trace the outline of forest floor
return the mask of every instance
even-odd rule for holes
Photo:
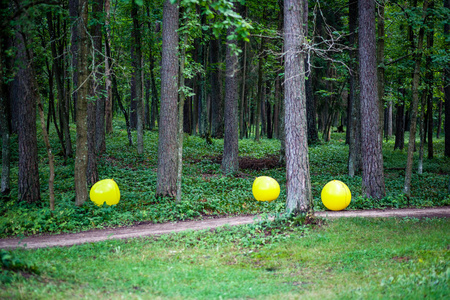
[[[37,235],[19,238],[17,237],[0,239],[0,249],[8,249],[23,248],[30,249],[50,247],[65,247],[78,244],[98,242],[113,239],[121,239],[136,238],[148,236],[166,234],[189,230],[194,230],[211,229],[222,226],[233,226],[254,223],[260,216],[248,215],[242,216],[224,217],[199,220],[157,224],[151,223],[143,223],[128,227],[98,229],[76,233],[68,233],[53,235]],[[315,212],[315,216],[326,218],[351,217],[378,217],[376,218],[395,217],[428,218],[450,218],[450,206],[442,207],[416,209],[412,208],[402,209],[368,210],[328,211]]]

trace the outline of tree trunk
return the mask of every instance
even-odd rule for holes
[[[113,116],[112,93],[111,70],[111,61],[110,54],[108,50],[110,46],[110,39],[111,41],[110,34],[111,34],[110,29],[110,0],[105,0],[105,15],[106,13],[105,22],[106,33],[105,38],[105,88],[106,92],[105,107],[105,128],[107,135],[113,132],[112,122]]]
[[[74,108],[72,118],[76,123],[76,116],[78,93],[78,59],[79,55],[78,51],[79,47],[79,38],[78,33],[79,27],[78,23],[79,11],[79,6],[81,5],[80,0],[69,0],[69,13],[71,24],[72,24],[71,29],[71,49],[70,49],[72,57],[71,66],[72,64],[72,87],[73,87],[71,95],[72,95],[72,100]]]
[[[243,139],[245,135],[245,107],[246,85],[246,80],[247,52],[247,44],[248,43],[244,42],[243,56],[242,65],[242,74],[241,95],[240,103],[239,118],[239,139]],[[225,117],[226,119],[226,114]]]
[[[184,111],[185,95],[183,91],[185,87],[185,79],[184,75],[186,56],[186,49],[188,40],[187,37],[187,33],[184,33],[184,36],[182,45],[180,57],[179,80],[180,94],[179,92],[178,112],[177,135],[177,180],[176,201],[179,202],[181,201],[181,195],[182,171],[183,141],[184,129],[183,131],[184,123]]]
[[[8,122],[9,118],[8,111],[9,94],[7,86],[4,81],[5,80],[0,80],[0,130],[2,137],[2,166],[0,188],[0,193],[5,196],[9,195],[10,189],[10,170],[11,172],[10,163],[11,158],[10,147],[10,130]],[[6,34],[5,34],[3,29],[0,29],[0,62],[4,62],[6,58],[5,56],[6,44],[5,38]],[[6,73],[5,75],[6,68],[2,66],[0,69],[0,78],[6,78]],[[2,10],[5,9],[3,0],[0,4]]]
[[[170,0],[165,0],[163,11],[162,54],[161,77],[161,100],[159,130],[158,155],[157,184],[156,196],[169,196],[173,197],[176,195],[177,173],[177,110],[178,88],[178,53],[177,55],[178,37],[179,11],[177,3],[171,5]]]
[[[361,126],[362,140],[361,144],[362,162],[362,191],[364,196],[376,199],[382,199],[385,195],[385,188],[383,168],[382,143],[380,132],[380,128],[379,103],[377,91],[377,77],[375,29],[375,2],[370,0],[359,0],[359,37],[360,87],[361,115],[365,117],[361,119]]]
[[[141,30],[138,6],[135,1],[132,1],[132,7],[131,16],[133,20],[134,52],[134,57],[133,61],[135,82],[135,97],[134,101],[136,102],[136,118],[137,140],[137,150],[138,154],[142,155],[144,151],[143,134],[143,110],[142,73],[142,65],[141,34]]]
[[[76,153],[74,174],[76,198],[74,203],[78,206],[81,206],[88,199],[87,180],[86,176],[88,152],[87,137],[87,100],[89,93],[89,78],[88,61],[90,45],[89,39],[86,30],[88,23],[88,0],[79,0],[79,17],[77,26],[78,36],[78,54],[77,58],[78,66],[78,93],[76,109],[76,137]]]
[[[450,83],[450,65],[446,64],[444,67],[444,86],[445,102],[444,100],[445,106],[445,113],[444,111],[445,117],[444,129],[445,135],[445,145],[444,154],[446,157],[450,157],[450,86],[449,81]],[[444,26],[444,36],[448,36],[450,32],[450,25],[447,21]],[[450,10],[450,0],[444,0],[444,7]],[[447,38],[446,45],[446,49],[450,49],[450,44]]]
[[[413,98],[412,96],[411,111],[411,117],[410,134],[409,139],[407,160],[405,173],[404,194],[409,200],[411,196],[411,182],[413,161],[413,157],[415,145],[415,141],[418,109],[419,95],[420,71],[422,56],[422,51],[424,35],[424,26],[421,26],[417,40],[417,43],[415,59],[415,66],[413,75],[412,90]],[[424,0],[423,9],[423,19],[425,19],[427,12],[428,2]]]
[[[377,45],[376,49],[377,71],[377,88],[379,104],[379,111],[380,123],[379,121],[381,141],[383,137],[384,121],[384,100],[385,76],[384,53],[385,43],[384,39],[385,33],[385,5],[383,1],[378,2],[376,17],[377,15]]]
[[[112,89],[113,97],[115,98],[120,110],[121,110],[124,116],[126,124],[128,140],[129,142],[129,146],[133,146],[131,130],[131,126],[129,118],[129,116],[121,101],[119,91],[118,93],[117,80],[115,74],[112,74]]]
[[[232,175],[239,171],[238,151],[238,140],[239,136],[238,129],[239,124],[238,121],[238,58],[237,54],[233,52],[231,44],[237,45],[236,40],[227,40],[226,57],[226,68],[225,91],[225,126],[224,147],[222,163],[222,173],[225,175]],[[232,35],[234,28],[228,28],[228,38]]]
[[[437,129],[436,138],[439,139],[440,137],[442,121],[442,114],[443,102],[444,101],[440,100],[438,106],[438,125]]]
[[[427,155],[428,159],[433,159],[433,72],[431,68],[432,60],[431,54],[428,54],[426,59],[427,69],[426,79],[427,81],[427,96],[426,94],[427,100],[427,130],[425,133],[428,137],[428,151]],[[427,33],[427,48],[432,51],[434,39],[434,30]]]
[[[304,54],[299,51],[304,40],[302,25],[302,21],[303,1],[284,0],[284,35],[285,57],[285,121],[286,143],[286,190],[287,194],[286,207],[286,211],[291,214],[296,214],[310,212],[312,209],[312,198],[309,168],[307,134],[306,103],[304,69]]]
[[[16,37],[17,59],[20,67],[14,80],[18,82],[17,87],[20,89],[17,91],[18,97],[18,144],[19,148],[18,179],[18,198],[20,202],[35,203],[41,201],[40,190],[38,163],[37,138],[36,133],[36,91],[33,87],[32,82],[31,58],[27,57],[25,39],[19,28]]]
[[[404,134],[405,130],[404,117],[404,108],[405,106],[402,99],[400,103],[396,104],[396,128],[395,141],[394,150],[396,149],[403,150],[404,146]]]
[[[258,71],[257,93],[255,101],[256,110],[255,117],[256,115],[255,130],[255,141],[259,141],[260,139],[261,109],[263,102],[263,76],[262,67],[264,63],[264,57],[263,53],[264,49],[264,45],[265,39],[261,38],[259,50]]]

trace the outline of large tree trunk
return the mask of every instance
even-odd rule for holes
[[[88,0],[80,0],[78,10],[79,8],[78,31],[78,54],[77,58],[78,66],[78,77],[77,79],[79,83],[76,110],[76,152],[74,176],[76,197],[75,202],[76,206],[81,206],[88,199],[87,180],[86,176],[88,152],[87,137],[87,100],[89,93],[89,76],[88,63],[90,43],[86,30],[88,23]]]
[[[225,91],[225,126],[224,147],[222,163],[222,174],[229,175],[236,173],[239,169],[238,152],[238,125],[239,127],[238,118],[238,59],[237,54],[233,52],[231,45],[237,45],[236,41],[227,40],[226,59],[226,68]],[[227,36],[231,36],[234,29],[229,27]]]
[[[349,131],[349,146],[348,169],[349,176],[352,177],[361,172],[362,165],[361,156],[361,119],[360,102],[358,85],[359,79],[358,51],[356,50],[351,50],[350,52],[351,62],[351,71],[349,75],[349,97],[348,102],[350,115],[349,116],[349,122],[347,130]],[[349,3],[349,28],[350,32],[349,37],[349,43],[350,47],[357,48],[358,7],[358,1],[351,1]]]
[[[164,1],[163,16],[163,26],[161,78],[161,100],[159,130],[158,155],[157,184],[156,195],[161,196],[169,196],[174,197],[176,194],[177,172],[177,111],[178,89],[178,56],[177,52],[178,40],[178,35],[177,33],[179,21],[178,17],[179,11],[177,3],[171,5],[170,0]]]
[[[413,160],[413,156],[415,148],[415,139],[416,135],[417,119],[419,96],[420,70],[421,66],[423,41],[424,37],[424,26],[421,26],[417,40],[417,45],[415,57],[415,66],[413,75],[412,90],[412,94],[413,96],[411,106],[411,117],[410,134],[409,139],[407,160],[405,174],[404,193],[408,200],[411,196],[411,183]],[[423,18],[424,20],[427,12],[428,2],[424,0],[423,9]]]
[[[133,20],[134,52],[134,57],[133,62],[135,82],[135,88],[136,116],[137,142],[137,150],[138,154],[143,154],[144,150],[143,136],[144,118],[143,111],[143,107],[142,74],[142,61],[141,38],[141,28],[139,20],[139,16],[138,7],[134,0],[132,3],[132,10],[131,15]]]
[[[16,35],[17,59],[20,67],[14,80],[17,81],[19,90],[17,91],[18,97],[18,142],[19,148],[18,181],[18,200],[29,203],[35,203],[40,201],[40,188],[38,164],[37,138],[36,133],[36,91],[33,87],[32,80],[31,60],[27,57],[25,39],[20,30]]]
[[[362,178],[362,190],[364,196],[376,199],[382,199],[385,195],[385,188],[383,168],[382,143],[380,132],[379,102],[377,91],[377,77],[375,29],[375,2],[371,0],[359,0],[359,51],[360,73],[360,87],[361,115],[365,118],[361,118],[362,148],[362,167],[363,171]]]
[[[286,154],[286,190],[287,194],[286,207],[286,211],[292,214],[305,213],[312,210],[312,198],[309,168],[307,133],[306,108],[305,82],[304,73],[304,55],[299,51],[304,40],[302,25],[303,15],[303,1],[289,0],[284,0],[284,33],[285,57],[285,110]]]

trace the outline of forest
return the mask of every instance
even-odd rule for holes
[[[160,201],[182,206],[187,190],[197,187],[189,173],[194,164],[210,170],[201,176],[206,183],[212,174],[225,181],[247,176],[246,170],[276,170],[283,189],[281,206],[289,213],[310,212],[317,198],[317,176],[326,176],[327,169],[318,172],[317,150],[340,165],[334,175],[345,176],[356,199],[370,199],[378,203],[394,198],[403,203],[419,205],[416,196],[419,192],[411,187],[421,173],[434,172],[438,176],[440,195],[450,188],[448,177],[450,150],[449,22],[450,18],[449,1],[406,1],[330,0],[324,1],[182,0],[118,0],[2,1],[0,106],[2,142],[2,166],[1,187],[3,214],[11,207],[48,207],[50,211],[65,209],[76,211],[86,206],[90,186],[101,179],[116,177],[124,197],[140,199],[132,204],[141,207]],[[140,182],[133,182],[132,171],[146,169]],[[395,170],[396,187],[388,186],[389,170]],[[212,201],[199,192],[186,194],[200,201]],[[118,176],[128,179],[122,185]]]

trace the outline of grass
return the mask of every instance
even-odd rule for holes
[[[20,261],[26,261],[39,271],[39,275],[25,271],[11,274],[9,283],[4,283],[0,290],[0,298],[31,299],[221,299],[421,299],[448,299],[450,292],[448,285],[450,276],[449,261],[450,238],[448,231],[450,219],[391,219],[339,219],[322,226],[301,225],[288,220],[280,220],[236,227],[223,227],[214,231],[186,232],[151,238],[122,241],[113,240],[64,248],[53,248],[33,250],[15,250],[9,254]]]
[[[275,214],[285,210],[285,171],[283,167],[261,170],[242,169],[239,176],[232,177],[223,177],[220,171],[220,165],[213,157],[223,154],[223,140],[213,140],[213,144],[207,144],[204,139],[194,136],[186,136],[184,140],[184,152],[182,194],[182,202],[176,203],[170,199],[155,198],[157,155],[157,132],[145,132],[145,151],[144,155],[138,155],[135,147],[129,147],[124,123],[115,119],[113,133],[107,137],[107,151],[98,161],[99,179],[113,178],[118,184],[121,192],[120,204],[112,207],[97,207],[89,200],[81,208],[74,205],[75,198],[73,172],[74,159],[70,158],[65,165],[62,156],[56,156],[56,176],[55,180],[56,208],[53,213],[48,207],[48,161],[43,141],[39,138],[39,164],[42,202],[36,205],[23,204],[17,201],[17,139],[14,135],[11,142],[12,156],[11,184],[13,189],[8,199],[0,203],[0,237],[47,233],[74,232],[97,228],[125,226],[138,222],[163,222],[229,215],[270,213]],[[441,206],[450,204],[450,197],[447,190],[450,167],[450,159],[443,156],[444,138],[434,141],[435,159],[424,159],[424,174],[414,174],[412,180],[412,197],[408,201],[403,197],[404,168],[406,161],[406,151],[393,150],[393,140],[384,143],[383,150],[387,196],[380,200],[367,199],[361,195],[361,176],[350,178],[347,174],[348,146],[344,144],[345,134],[333,133],[332,140],[327,143],[320,143],[309,148],[311,178],[314,206],[316,210],[325,210],[320,198],[321,189],[329,180],[336,179],[346,182],[352,193],[352,201],[348,209],[419,207]],[[257,202],[253,199],[251,188],[254,178],[262,175],[271,176],[279,182],[281,187],[280,197],[272,203]],[[280,141],[264,139],[259,143],[251,139],[239,140],[240,157],[265,158],[279,153]],[[55,134],[51,131],[51,143],[55,153],[61,148]],[[75,128],[71,127],[73,138],[75,138]]]

